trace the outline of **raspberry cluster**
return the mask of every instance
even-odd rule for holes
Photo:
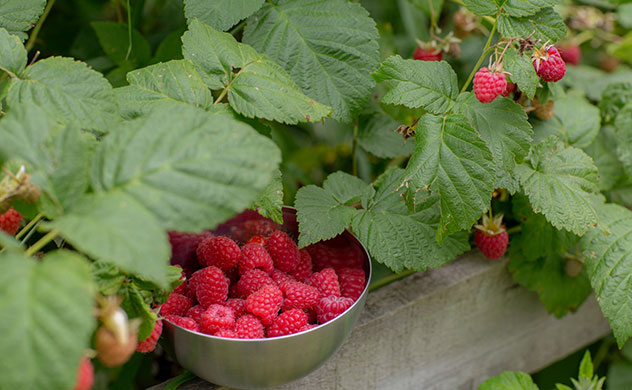
[[[160,313],[166,320],[186,329],[225,338],[248,339],[283,336],[311,329],[333,319],[348,309],[360,296],[367,282],[363,266],[363,255],[360,249],[350,244],[345,239],[336,239],[299,249],[292,237],[268,220],[248,220],[230,231],[230,236],[214,236],[210,233],[194,234],[171,232],[171,237],[178,237],[178,246],[187,252],[184,256],[174,250],[173,257],[179,260],[183,257],[194,258],[197,266],[192,269],[189,261],[183,271],[184,282],[174,290],[160,309]]]

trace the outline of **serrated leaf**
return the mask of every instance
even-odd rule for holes
[[[140,341],[144,340],[150,336],[158,318],[156,312],[152,311],[149,305],[144,300],[139,290],[133,283],[128,283],[122,294],[123,299],[121,306],[126,312],[129,318],[138,318],[142,320],[141,324],[138,331],[138,340]]]
[[[526,38],[531,36],[532,39],[540,39],[544,41],[556,42],[562,39],[566,34],[566,27],[561,16],[552,8],[544,8],[536,13],[534,16],[524,17],[516,17],[502,14],[498,17],[497,22],[498,30],[503,37],[508,38]]]
[[[183,35],[183,56],[193,62],[204,75],[205,82],[213,89],[224,88],[228,90],[228,102],[236,112],[249,118],[256,117],[290,124],[319,121],[330,114],[331,109],[304,95],[285,70],[266,55],[259,54],[250,46],[237,42],[231,34],[219,32],[195,19],[189,26],[189,30]]]
[[[269,218],[278,223],[283,225],[283,216],[282,212],[283,202],[283,187],[281,171],[277,170],[274,174],[271,181],[264,189],[257,199],[256,199],[254,204],[256,209],[264,217]]]
[[[498,11],[498,7],[495,1],[491,0],[464,0],[465,6],[471,11],[477,15],[484,16],[488,16],[495,15]]]
[[[526,96],[533,99],[540,80],[529,57],[526,55],[520,55],[516,49],[512,48],[505,53],[504,60],[504,67],[506,71],[510,73],[511,81],[513,81]]]
[[[539,142],[552,135],[556,136],[567,144],[573,146],[580,148],[584,148],[590,145],[596,137],[599,131],[601,122],[599,109],[593,105],[589,103],[585,97],[575,94],[568,94],[564,97],[554,101],[554,117],[545,121],[539,121],[534,124],[534,141]]]
[[[503,9],[508,15],[518,17],[529,16],[534,14],[541,9],[548,7],[552,7],[559,3],[560,0],[507,0],[503,6]]]
[[[13,73],[14,75],[19,76],[26,66],[27,60],[27,52],[20,39],[14,35],[10,35],[6,29],[0,27],[0,67]]]
[[[629,103],[619,111],[614,122],[616,145],[617,143],[616,152],[623,165],[623,167],[628,176],[632,176],[632,103]]]
[[[213,96],[192,63],[187,60],[174,60],[153,65],[127,73],[127,79],[130,85],[114,90],[118,100],[122,116],[132,118],[145,114],[169,104],[179,103],[190,104],[197,107],[206,108],[213,104]]]
[[[377,82],[386,81],[390,89],[382,98],[382,103],[393,104],[399,104],[411,108],[423,107],[428,111],[435,114],[442,114],[447,112],[451,109],[458,94],[458,88],[456,74],[447,62],[427,61],[421,61],[409,59],[403,60],[400,55],[390,57],[383,62],[373,76]]]
[[[528,374],[521,372],[514,372],[506,371],[495,377],[489,379],[479,386],[477,390],[539,390],[538,386],[536,385]]]
[[[469,229],[472,225],[488,208],[494,186],[495,168],[492,154],[487,145],[469,123],[466,117],[460,114],[451,114],[444,117],[427,114],[418,121],[415,150],[406,168],[405,181],[409,181],[414,188],[421,190],[429,190],[440,193],[441,219],[437,233],[437,239],[441,242],[443,238],[460,230]]]
[[[127,24],[106,21],[102,22],[92,22],[91,25],[95,31],[100,44],[108,58],[118,65],[132,64],[134,67],[146,65],[151,60],[151,47],[145,38],[134,27],[132,30],[131,43],[129,39],[129,33]]]
[[[240,21],[258,10],[264,4],[265,0],[215,0],[211,1],[205,0],[184,0],[184,10],[187,20],[191,23],[196,18],[218,30],[222,31],[226,31]]]
[[[271,179],[280,162],[280,152],[274,143],[266,137],[260,135],[247,125],[222,114],[212,114],[187,105],[177,105],[122,124],[100,142],[92,166],[92,186],[97,191],[107,191],[118,188],[137,200],[157,217],[165,230],[196,231],[212,228],[251,205]]]
[[[623,175],[623,167],[616,154],[611,152],[617,149],[617,145],[613,128],[608,126],[602,128],[592,144],[585,148],[586,153],[593,158],[594,162],[598,169],[599,177],[599,187],[600,191],[606,191],[611,190]]]
[[[16,35],[22,39],[27,38],[24,32],[33,27],[45,8],[46,0],[0,0],[0,27],[4,28],[10,33]]]
[[[611,83],[605,88],[602,94],[602,98],[599,104],[599,108],[603,117],[606,122],[613,120],[617,114],[628,102],[632,101],[632,82],[623,82],[619,83]]]
[[[565,229],[579,235],[583,234],[599,224],[599,220],[590,198],[590,194],[598,191],[598,180],[597,169],[594,165],[592,159],[581,150],[573,147],[567,147],[553,136],[532,147],[529,157],[529,161],[516,166],[516,170],[523,188],[536,212],[541,212],[552,225],[559,229]]]
[[[119,269],[110,264],[97,261],[92,262],[92,276],[98,292],[103,295],[113,295],[118,293],[127,278]]]
[[[295,203],[300,234],[299,239],[299,246],[304,247],[322,240],[326,240],[334,237],[343,232],[350,224],[356,209],[349,204],[359,201],[361,195],[367,186],[361,179],[340,171],[327,176],[322,188],[313,185],[309,185],[301,188],[297,193]]]
[[[3,336],[0,340],[0,352],[6,357],[0,360],[0,389],[36,389],[45,390],[68,389],[74,387],[80,358],[88,347],[94,324],[93,313],[94,295],[89,266],[83,257],[68,251],[57,251],[46,254],[41,262],[12,252],[0,254],[2,269],[0,276],[0,330]]]
[[[581,378],[592,379],[593,377],[593,369],[594,369],[591,357],[590,352],[589,350],[586,350],[580,364],[578,377],[581,379]]]
[[[300,0],[283,0],[274,4],[268,3],[256,14],[249,18],[243,39],[244,43],[252,45],[255,49],[268,55],[285,69],[296,82],[305,94],[324,104],[333,107],[332,117],[343,122],[350,122],[360,111],[372,92],[375,83],[370,75],[379,65],[379,36],[374,22],[362,6],[345,0],[318,0],[307,2]]]
[[[401,184],[404,179],[404,170],[394,169],[380,177],[378,189],[369,186],[363,197],[364,210],[356,210],[352,220],[352,228],[357,237],[367,248],[374,259],[386,265],[395,272],[401,271],[405,268],[420,271],[439,267],[448,263],[469,249],[468,232],[459,232],[445,238],[441,246],[434,238],[440,222],[439,197],[434,196],[418,204],[417,212],[410,214],[402,194],[407,190]]]
[[[632,82],[632,71],[620,71],[612,73],[608,73],[593,66],[581,65],[567,67],[567,71],[563,78],[558,83],[565,86],[583,91],[590,100],[595,101],[600,101],[604,90],[611,84]]]
[[[376,112],[369,115],[361,115],[358,122],[358,130],[357,144],[370,153],[378,157],[385,158],[392,158],[411,155],[414,149],[414,142],[412,139],[407,141],[399,134],[396,131],[400,123],[381,112]]]
[[[71,58],[55,57],[49,57],[26,68],[21,79],[12,79],[7,98],[9,108],[28,102],[36,104],[43,108],[56,120],[62,123],[78,122],[82,128],[106,131],[118,121],[118,110],[112,88],[108,81],[99,73],[91,69],[84,63],[75,61]]]

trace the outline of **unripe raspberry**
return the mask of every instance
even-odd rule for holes
[[[418,46],[414,52],[412,57],[416,60],[429,61],[442,61],[443,53],[438,49],[432,48],[434,49],[428,49]]]
[[[73,390],[91,390],[93,386],[94,380],[94,368],[89,358],[85,357],[82,357],[77,371],[77,377],[75,385]]]
[[[136,349],[137,343],[137,337],[136,333],[130,332],[127,336],[125,340],[118,340],[116,336],[108,329],[104,326],[101,326],[97,331],[95,335],[95,345],[97,353],[97,357],[106,367],[113,367],[121,365],[127,362]]]
[[[491,102],[504,92],[507,86],[507,82],[505,76],[502,72],[490,72],[488,68],[483,67],[475,74],[473,84],[473,89],[477,99],[483,103],[489,103]]]
[[[566,66],[557,49],[553,46],[549,46],[548,48],[544,48],[540,50],[536,49],[535,53],[532,56],[533,65],[539,77],[546,82],[556,82],[562,79],[566,71]]]

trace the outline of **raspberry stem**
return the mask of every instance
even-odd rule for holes
[[[462,93],[466,91],[474,76],[477,71],[482,63],[490,48],[491,42],[494,35],[496,31],[497,25],[497,20],[498,14],[497,14],[493,24],[493,26],[486,43],[482,53],[476,64],[468,77],[462,88],[460,92]]]
[[[28,40],[25,45],[27,52],[31,50],[35,44],[38,34],[41,29],[43,24],[51,10],[56,0],[49,0],[47,3],[42,15],[33,29]]]
[[[16,234],[15,239],[19,239],[25,234],[41,219],[43,215],[40,213],[35,216],[27,225]]]
[[[369,290],[370,292],[374,291],[391,283],[397,281],[413,274],[418,271],[412,270],[407,270],[402,272],[390,275],[376,281],[370,284]]]
[[[25,255],[30,256],[31,256],[36,253],[40,250],[57,236],[59,232],[57,229],[53,229],[55,230],[52,230],[44,236],[34,244],[25,251]]]

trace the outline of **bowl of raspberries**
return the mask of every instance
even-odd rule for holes
[[[170,232],[173,255],[172,263],[182,267],[183,283],[174,290],[160,310],[168,343],[180,365],[207,381],[231,388],[252,389],[278,386],[303,377],[322,365],[343,343],[352,330],[363,308],[371,274],[371,264],[367,251],[353,235],[346,232],[332,239],[299,249],[296,243],[298,228],[295,209],[285,207],[283,211],[283,224],[279,225],[253,211],[247,211],[221,225],[213,231],[196,234]]]

